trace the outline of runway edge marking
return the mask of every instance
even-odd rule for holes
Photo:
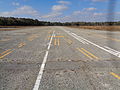
[[[79,37],[78,39],[75,37],[71,35],[74,33],[70,34],[72,33],[68,31],[63,28],[60,28],[71,36],[73,37],[79,41],[79,38],[80,38],[87,42],[88,43],[97,47],[111,54],[120,58],[120,53],[114,53],[107,49],[96,44],[84,38],[79,36]],[[76,36],[77,36],[77,35],[76,34]]]
[[[54,30],[51,38],[47,49],[49,50],[47,50],[42,63],[41,67],[36,80],[33,90],[38,90],[40,85],[43,73],[47,59],[49,52],[50,47],[54,36]]]

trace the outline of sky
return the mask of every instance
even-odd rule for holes
[[[117,2],[111,2],[114,3],[115,3],[114,17],[110,18],[108,18],[108,15],[113,15],[113,14],[112,10],[109,10],[109,1],[111,0],[0,0],[0,16],[7,17],[13,17],[26,18],[30,18],[37,19],[42,21],[63,22],[92,22],[107,21],[111,20],[120,21],[120,0],[112,0]],[[113,7],[114,5],[113,6],[110,7]],[[109,12],[110,11],[112,12]]]

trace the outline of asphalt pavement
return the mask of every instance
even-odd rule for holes
[[[111,32],[109,31],[92,30],[86,29],[80,29],[67,27],[53,26],[47,27],[39,27],[27,28],[18,30],[10,31],[0,31],[0,90],[120,90],[120,32],[118,31]]]

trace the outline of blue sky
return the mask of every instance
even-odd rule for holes
[[[0,0],[0,16],[11,17],[21,17],[37,19],[44,21],[54,21],[67,22],[88,21],[106,21],[109,19],[105,18],[109,15],[108,10],[109,0]],[[114,14],[115,16],[114,20],[120,21],[120,1],[117,0],[115,9]]]

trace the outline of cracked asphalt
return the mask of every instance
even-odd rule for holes
[[[75,28],[51,26],[52,27],[37,27],[29,28],[13,31],[0,31],[0,90],[120,90],[120,32],[116,31],[115,32],[103,31],[84,29],[77,29]]]

